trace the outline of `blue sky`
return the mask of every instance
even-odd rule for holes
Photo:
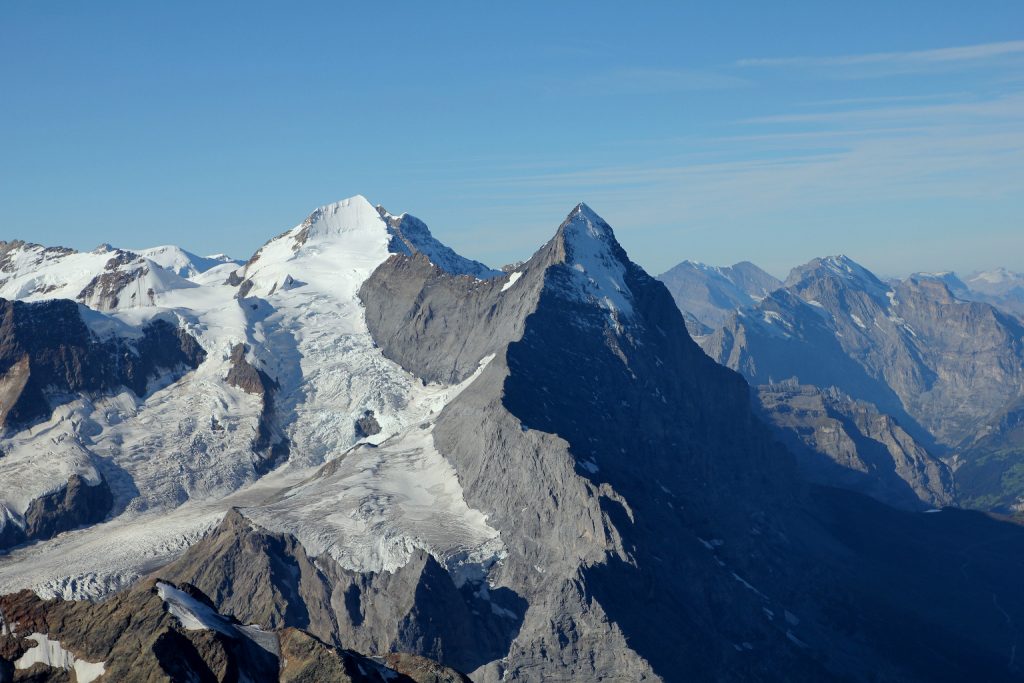
[[[844,252],[883,275],[944,268],[964,272],[1001,265],[1024,271],[1024,2],[699,3],[504,3],[56,3],[0,2],[0,236],[90,249],[103,241],[131,247],[174,242],[199,253],[227,252],[243,257],[323,203],[355,194],[424,219],[439,238],[466,255],[496,264],[524,258],[545,240],[575,203],[584,200],[609,221],[633,259],[655,274],[686,258],[722,265],[747,258],[778,274],[817,255]]]

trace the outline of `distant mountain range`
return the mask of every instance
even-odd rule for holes
[[[1011,388],[1019,381],[1019,322],[985,303],[960,301],[934,278],[913,278],[893,289],[847,259],[820,259],[798,270],[782,287],[748,264],[719,270],[686,266],[677,283],[708,275],[704,290],[669,289],[630,260],[608,223],[584,203],[574,207],[530,259],[500,271],[458,255],[409,214],[394,214],[357,196],[318,208],[243,261],[199,259],[177,248],[77,252],[9,241],[0,262],[0,395],[4,427],[0,453],[0,680],[153,681],[737,681],[764,680],[908,681],[1019,680],[1024,528],[1000,518],[945,506],[956,492],[945,458],[965,439],[1014,439],[1021,424]],[[697,313],[709,323],[728,306],[717,330],[695,344],[676,302],[701,299],[701,290],[715,301]]]
[[[738,309],[748,308],[755,305],[771,292],[780,287],[783,283],[750,262],[741,262],[729,267],[714,267],[690,261],[684,261],[658,277],[666,285],[687,321],[691,333],[698,336],[703,335],[724,324],[731,314]]]
[[[1016,412],[1024,394],[1024,326],[1014,307],[1023,278],[1003,270],[978,273],[963,281],[951,273],[917,273],[903,280],[884,282],[848,257],[819,258],[794,269],[776,291],[734,309],[717,329],[700,337],[702,348],[718,361],[742,373],[753,384],[762,386],[760,395],[778,397],[777,391],[765,394],[765,388],[785,382],[832,391],[866,403],[893,419],[917,445],[910,450],[925,458],[911,470],[897,464],[905,455],[893,454],[883,469],[903,472],[907,486],[918,490],[921,504],[932,505],[942,499],[1011,513],[1024,499],[1024,486],[1016,467],[1024,467],[1024,453],[1018,445]],[[710,307],[720,316],[726,310],[718,298],[701,295],[721,282],[718,270],[685,263],[678,266],[712,284],[707,287],[689,287],[689,298],[676,295],[677,304],[691,306],[707,319]],[[943,474],[922,490],[916,476],[948,466],[956,472],[951,480]],[[834,444],[816,438],[817,450],[833,462],[843,461]],[[791,417],[776,416],[770,420],[793,433],[804,434]],[[864,461],[835,470],[837,484],[865,466]],[[874,494],[892,503],[899,503],[881,487]],[[785,409],[787,401],[772,401],[775,409]]]

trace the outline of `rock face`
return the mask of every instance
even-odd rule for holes
[[[771,292],[782,286],[782,282],[749,262],[741,262],[729,267],[716,267],[689,261],[684,261],[657,277],[666,285],[686,319],[691,334],[702,335],[721,327],[736,310],[751,308]]]
[[[798,464],[808,478],[819,483],[860,491],[890,505],[910,509],[939,508],[953,504],[956,497],[951,472],[945,464],[933,456],[890,417],[881,413],[870,403],[855,400],[835,389],[825,389],[792,383],[756,386],[754,393],[764,418],[776,428],[780,440],[796,455]]]
[[[374,411],[368,409],[356,422],[356,434],[358,438],[364,438],[381,433],[381,427],[375,416]]]
[[[388,248],[393,252],[409,255],[422,254],[445,272],[468,275],[481,280],[494,277],[500,273],[479,262],[463,257],[434,238],[425,224],[419,219],[406,213],[396,216],[391,214],[379,204],[376,208],[382,219],[386,221],[392,238]]]
[[[0,681],[123,681],[127,683],[150,681],[254,682],[299,681],[314,683],[369,683],[467,680],[460,673],[419,657],[392,655],[395,667],[379,663],[353,651],[337,649],[298,629],[260,630],[218,613],[207,596],[190,584],[177,585],[150,578],[100,604],[78,601],[42,600],[28,591],[0,597]]]
[[[468,503],[486,512],[508,549],[508,555],[489,572],[488,584],[509,589],[529,604],[508,655],[471,673],[478,680],[612,677],[623,679],[868,678],[867,670],[906,680],[952,679],[980,666],[996,678],[1017,677],[1006,640],[1013,638],[995,612],[982,617],[953,587],[987,590],[928,564],[958,548],[962,534],[1013,539],[1009,557],[1019,557],[1020,530],[970,514],[907,515],[835,489],[804,488],[791,457],[778,447],[750,410],[747,388],[736,376],[708,361],[684,333],[681,315],[663,287],[628,261],[605,223],[581,205],[531,260],[495,282],[478,283],[442,274],[423,259],[394,256],[382,265],[361,289],[369,326],[384,353],[424,379],[468,379],[483,357],[494,355],[478,377],[441,412],[434,430],[436,446],[457,469]],[[984,646],[972,629],[938,632],[915,617],[932,598],[996,638]],[[949,637],[975,654],[939,661],[918,654]],[[1014,594],[1008,582],[992,587],[1002,600]],[[896,649],[889,645],[895,632],[913,634]],[[870,518],[871,535],[854,519]]]
[[[929,277],[912,277],[891,288],[845,257],[817,259],[793,271],[784,289],[771,294],[754,311],[737,313],[723,328],[701,342],[714,359],[744,374],[751,383],[764,384],[796,377],[800,383],[823,387],[836,386],[849,395],[875,404],[881,411],[895,417],[918,441],[949,449],[974,436],[980,428],[1024,390],[1024,328],[1019,321],[987,304],[956,299],[944,281]]]
[[[252,446],[254,454],[259,458],[255,465],[256,471],[260,474],[265,474],[286,460],[290,451],[290,442],[277,426],[279,422],[275,413],[275,395],[280,388],[279,384],[266,373],[249,362],[246,357],[248,349],[244,342],[232,346],[230,358],[231,366],[225,379],[227,384],[260,397],[262,405],[257,434]]]
[[[0,300],[0,384],[4,385],[3,425],[21,426],[49,417],[54,405],[82,392],[106,392],[122,386],[128,387],[138,395],[144,394],[148,382],[162,373],[197,368],[206,355],[191,335],[163,320],[155,320],[144,327],[140,339],[128,339],[114,336],[104,339],[97,338],[84,323],[79,305],[67,300],[28,303]]]
[[[101,477],[98,483],[89,483],[81,476],[76,474],[71,477],[66,486],[55,492],[33,500],[24,516],[25,526],[25,540],[48,539],[62,532],[102,521],[113,506],[113,497],[107,482]]]
[[[418,551],[407,564],[393,572],[362,573],[345,570],[328,557],[311,558],[292,535],[272,533],[248,520],[239,511],[231,511],[214,534],[197,544],[181,559],[158,572],[174,581],[189,581],[210,595],[220,610],[232,613],[246,623],[255,623],[268,630],[290,626],[305,629],[324,642],[375,654],[402,651],[424,655],[468,671],[505,654],[519,620],[511,610],[523,611],[521,602],[499,590],[492,595],[486,590],[456,587],[452,576],[429,554]]]

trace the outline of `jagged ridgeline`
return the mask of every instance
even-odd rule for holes
[[[1024,508],[1024,457],[1018,419],[1024,395],[1024,326],[1012,306],[1015,277],[1000,270],[968,278],[975,290],[951,273],[918,273],[886,283],[846,256],[817,258],[797,268],[777,290],[732,310],[718,328],[698,339],[707,353],[757,385],[758,407],[779,430],[780,437],[796,450],[806,471],[817,480],[865,491],[887,503],[919,510],[953,503],[1018,516]],[[698,279],[714,284],[719,269],[690,269]],[[693,289],[691,299],[710,307],[714,303],[701,293],[708,287]],[[701,309],[692,302],[677,297],[677,304]],[[816,405],[809,391],[825,399]]]
[[[579,204],[530,260],[498,272],[440,245],[419,219],[387,212],[358,197],[323,207],[257,251],[244,265],[175,266],[190,284],[99,315],[91,330],[122,324],[140,336],[151,319],[166,320],[206,353],[193,370],[150,382],[139,392],[116,380],[94,392],[73,391],[28,427],[9,427],[0,469],[6,525],[21,528],[33,499],[9,483],[22,476],[47,496],[72,456],[84,458],[111,483],[113,507],[104,522],[12,549],[0,562],[1,657],[10,676],[126,680],[461,680],[835,680],[1015,680],[1022,676],[1015,657],[1024,602],[1015,577],[1024,560],[1024,529],[980,514],[949,509],[931,515],[898,510],[855,492],[817,485],[754,410],[747,382],[697,347],[668,289],[629,260],[606,221]],[[866,426],[871,412],[837,393],[820,400],[840,404]],[[898,431],[862,427],[871,439],[900,439]]]

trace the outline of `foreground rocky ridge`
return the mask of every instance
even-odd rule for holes
[[[460,673],[420,657],[396,653],[380,661],[324,643],[306,631],[290,627],[273,630],[247,626],[233,617],[219,614],[206,594],[190,584],[176,585],[154,577],[100,603],[41,599],[29,591],[0,597],[0,680],[45,682],[74,680],[80,683],[96,681],[253,681],[301,681],[313,683],[386,683],[462,683],[469,680]]]

